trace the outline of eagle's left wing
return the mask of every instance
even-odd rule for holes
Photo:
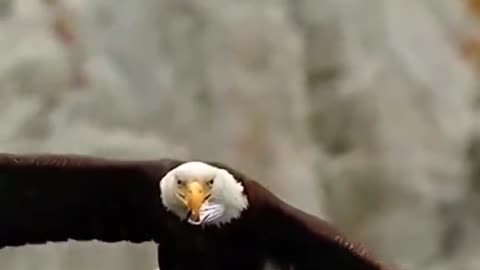
[[[375,258],[361,245],[350,241],[325,221],[291,206],[281,200],[257,182],[251,180],[243,179],[251,210],[250,215],[259,229],[257,242],[264,247],[270,259],[284,267],[291,267],[302,270],[313,269],[334,269],[357,270],[391,270],[385,265],[381,264],[379,260]]]

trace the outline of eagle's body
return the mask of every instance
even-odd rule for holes
[[[185,161],[166,159],[151,161],[125,161],[69,155],[22,155],[0,154],[0,247],[72,240],[97,240],[107,242],[129,241],[135,243],[154,241],[158,243],[158,263],[161,270],[219,270],[262,269],[267,261],[276,264],[282,269],[322,269],[387,270],[360,246],[349,242],[326,222],[292,207],[283,202],[262,186],[239,172],[219,163],[207,162],[203,168],[209,173],[220,168],[225,175],[218,172],[215,183],[195,179],[203,175],[196,171],[184,170],[183,179],[169,177]],[[199,225],[193,225],[185,219],[196,214],[192,200],[186,191],[196,187],[191,181],[183,183],[179,180],[189,181],[192,177],[209,190],[204,199],[225,206],[222,216]],[[177,199],[188,204],[191,213],[183,219]],[[242,188],[235,194],[233,186]],[[246,199],[246,205],[240,199]]]
[[[167,269],[210,269],[214,270],[229,269],[235,270],[252,269],[263,269],[264,262],[265,260],[259,248],[252,245],[259,239],[259,235],[254,234],[253,230],[243,230],[238,227],[236,229],[231,227],[222,229],[220,228],[207,228],[193,227],[183,223],[177,222],[172,222],[169,233],[162,241],[158,248],[158,263],[160,270]]]

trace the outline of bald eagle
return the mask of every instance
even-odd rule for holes
[[[161,270],[219,270],[262,269],[267,262],[283,269],[324,269],[387,270],[384,266],[361,246],[350,242],[325,221],[286,204],[261,185],[238,171],[218,162],[185,161],[170,159],[148,160],[118,160],[77,155],[55,154],[0,154],[0,247],[16,246],[73,240],[82,241],[96,240],[106,242],[128,241],[134,243],[153,241],[158,244],[158,264]]]

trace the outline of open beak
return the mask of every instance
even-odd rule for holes
[[[187,193],[185,197],[185,201],[186,205],[189,210],[189,218],[194,221],[199,221],[200,217],[200,209],[203,203],[210,197],[208,187],[206,187],[197,181],[193,181],[187,185]]]

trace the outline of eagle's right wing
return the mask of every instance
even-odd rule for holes
[[[147,241],[158,240],[161,236],[164,220],[169,217],[161,202],[159,182],[166,173],[181,163],[180,161],[166,159],[155,161],[124,161],[73,155],[26,155],[0,154],[0,247],[44,243],[49,241],[84,240],[97,240],[106,242],[129,241],[137,243]]]

